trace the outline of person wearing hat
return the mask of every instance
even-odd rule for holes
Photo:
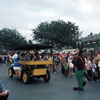
[[[83,56],[83,52],[82,48],[80,48],[78,53],[77,57],[75,57],[72,61],[72,62],[76,68],[76,72],[75,70],[77,80],[79,85],[78,87],[74,87],[73,90],[77,90],[82,91],[83,90],[83,86],[87,85],[86,84],[85,80],[84,82],[84,76],[83,78],[85,71],[85,61]]]

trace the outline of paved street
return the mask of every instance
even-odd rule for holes
[[[64,77],[63,75],[56,73],[51,74],[51,79],[49,83],[45,83],[41,78],[40,80],[34,79],[30,84],[26,85],[21,82],[21,80],[20,80],[15,77],[12,79],[8,78],[8,66],[7,66],[4,64],[0,64],[0,81],[1,79],[8,90],[9,88],[10,92],[9,100],[81,100],[79,99],[84,100],[95,100],[100,98],[100,83],[98,82],[94,83],[90,82],[87,81],[87,84],[85,88],[84,87],[84,91],[73,91],[72,87],[77,86],[77,82],[75,78],[74,76],[74,78]]]

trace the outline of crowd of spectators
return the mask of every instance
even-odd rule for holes
[[[72,62],[73,59],[77,54],[78,53],[74,54],[70,53],[72,52],[68,52],[67,54],[64,52],[60,54],[53,55],[53,64],[52,68],[53,68],[52,72],[56,72],[59,73],[59,72],[65,75],[65,76],[69,76],[73,77],[73,76],[75,73],[75,67]],[[95,51],[87,51],[89,52],[85,51],[84,52],[83,56],[84,54],[85,66],[85,71],[88,76],[89,77],[91,81],[96,82],[96,81],[100,81],[100,55],[98,51],[97,50]]]
[[[72,62],[73,58],[76,56],[77,52],[75,53],[73,53],[69,52],[65,53],[66,52],[58,53],[59,52],[51,54],[49,53],[40,53],[28,52],[24,51],[26,52],[20,52],[19,55],[19,60],[26,61],[35,61],[40,60],[38,61],[45,60],[52,60],[53,62],[54,63],[52,65],[49,65],[50,71],[51,72],[57,73],[61,73],[65,75],[66,76],[73,77],[73,76],[75,73],[75,67]],[[87,51],[89,52],[85,52],[84,55],[86,71],[87,75],[90,77],[93,82],[96,81],[98,81],[100,78],[100,56],[99,52],[95,51]],[[9,65],[12,61],[14,53],[10,54],[6,54],[8,53],[1,55],[0,53],[0,63],[8,64]]]

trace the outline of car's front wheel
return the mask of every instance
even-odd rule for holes
[[[9,68],[8,70],[8,74],[9,78],[13,78],[13,68]]]

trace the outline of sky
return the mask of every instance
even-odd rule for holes
[[[82,36],[83,37],[84,37],[90,34],[90,32],[96,33],[100,33],[100,0],[0,0],[0,29],[5,28],[15,29],[23,35],[27,40],[32,39],[32,35],[31,37],[32,32],[31,30],[36,28],[41,22],[50,21],[55,20],[53,21],[61,20],[66,21],[64,22],[70,21],[77,24],[74,24],[78,26],[79,26],[79,30],[82,31],[83,31]]]

